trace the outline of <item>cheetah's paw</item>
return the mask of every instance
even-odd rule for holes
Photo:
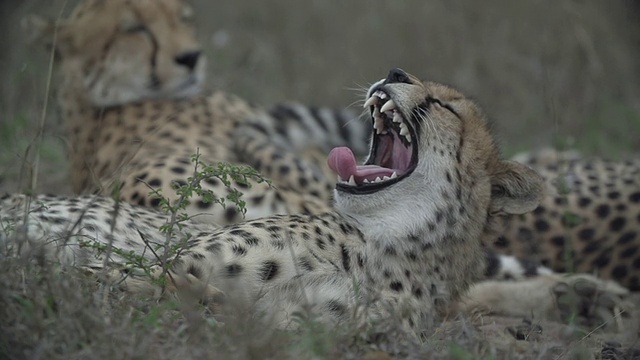
[[[572,319],[576,319],[588,325],[615,324],[615,319],[630,309],[630,305],[625,299],[629,291],[613,281],[600,279],[591,275],[581,274],[566,275],[556,274],[548,274],[513,282],[499,281],[485,281],[474,285],[460,302],[459,309],[467,313],[481,312],[527,318],[557,320],[566,322]]]

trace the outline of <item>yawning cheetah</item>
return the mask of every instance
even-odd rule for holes
[[[533,210],[541,200],[543,183],[540,176],[524,165],[501,159],[480,109],[456,90],[437,83],[423,82],[399,69],[395,69],[369,89],[366,103],[376,130],[371,140],[369,156],[363,165],[358,165],[350,148],[337,147],[328,155],[328,163],[341,179],[335,187],[335,210],[315,215],[304,214],[271,216],[217,229],[203,224],[193,228],[186,225],[173,234],[174,240],[187,239],[182,252],[170,262],[170,288],[200,286],[206,299],[217,302],[221,291],[232,285],[259,310],[275,319],[285,328],[291,326],[293,314],[309,311],[327,322],[345,321],[362,305],[368,317],[395,316],[401,318],[407,326],[419,331],[451,304],[463,298],[466,303],[514,313],[538,314],[552,311],[551,288],[561,282],[560,278],[541,276],[542,281],[517,291],[497,287],[490,294],[474,288],[467,297],[462,297],[472,284],[482,278],[487,268],[482,243],[491,233],[491,223],[502,214],[522,214]],[[16,227],[16,239],[28,238],[32,247],[40,244],[66,262],[94,270],[104,266],[104,253],[97,253],[85,242],[106,244],[156,260],[148,249],[164,239],[157,229],[161,216],[149,210],[98,197],[68,198],[38,197],[32,200],[26,227]],[[0,214],[4,223],[20,224],[27,198],[9,195],[2,203]],[[127,271],[121,271],[123,284],[131,291],[149,290],[158,286]],[[110,274],[118,274],[124,263],[121,253],[111,251]],[[624,289],[612,288],[613,292],[624,293]],[[490,299],[491,303],[477,303],[483,299]],[[509,309],[495,309],[508,303]]]

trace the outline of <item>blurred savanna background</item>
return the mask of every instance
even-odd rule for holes
[[[311,0],[228,1],[192,0],[198,33],[208,60],[208,89],[224,89],[259,105],[270,106],[280,101],[295,100],[312,105],[359,108],[367,85],[385,76],[391,67],[399,67],[422,78],[450,84],[477,100],[489,116],[506,155],[551,146],[617,160],[640,153],[640,2],[636,0],[355,0],[345,1]],[[327,328],[306,319],[297,334],[267,331],[247,304],[231,304],[242,311],[231,312],[223,327],[212,318],[196,316],[201,309],[193,303],[168,301],[156,303],[106,291],[90,277],[70,276],[36,260],[32,262],[0,261],[0,326],[0,358],[59,359],[133,358],[182,359],[222,358],[227,359],[337,358],[390,359],[389,354],[405,354],[407,358],[506,359],[556,358],[589,359],[605,344],[614,334],[585,333],[579,327],[544,324],[545,341],[516,341],[505,326],[519,328],[521,319],[494,320],[479,317],[486,327],[478,332],[470,319],[456,319],[419,343],[397,331],[397,324],[379,324],[367,333],[358,328]],[[56,102],[57,71],[50,50],[31,42],[19,23],[30,12],[53,19],[69,13],[79,0],[0,0],[0,181],[0,193],[31,189],[30,170],[36,167],[36,193],[69,193],[65,133]],[[617,332],[634,346],[638,346],[637,314],[633,326]],[[38,165],[34,167],[35,151],[40,155]],[[619,324],[619,319],[597,327]],[[610,358],[603,348],[599,358]]]
[[[453,85],[478,101],[492,120],[506,155],[547,146],[576,149],[585,153],[615,159],[640,151],[640,4],[633,0],[574,0],[570,1],[534,0],[407,0],[403,1],[355,0],[342,2],[321,0],[290,0],[215,2],[207,0],[193,0],[197,30],[208,58],[208,88],[227,90],[260,105],[268,106],[280,101],[295,100],[309,104],[339,107],[360,106],[363,89],[372,82],[385,76],[390,67],[400,67],[420,77]],[[33,140],[44,114],[44,127],[37,192],[68,193],[64,131],[56,103],[56,73],[54,64],[51,91],[46,91],[51,54],[39,44],[31,44],[19,21],[31,12],[55,19],[61,13],[67,15],[77,2],[72,0],[23,0],[0,2],[0,31],[3,47],[0,55],[0,191],[15,191],[23,188],[28,172],[23,170],[33,159]]]

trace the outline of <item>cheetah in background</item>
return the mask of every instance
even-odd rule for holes
[[[171,265],[171,287],[200,286],[205,297],[215,303],[230,282],[261,312],[273,318],[285,329],[294,326],[293,314],[310,312],[326,322],[337,323],[350,320],[356,309],[364,309],[367,318],[396,317],[415,332],[421,332],[459,300],[507,313],[548,314],[555,310],[549,295],[553,288],[568,279],[541,275],[542,282],[526,283],[527,292],[500,287],[490,291],[492,303],[473,303],[475,293],[482,302],[482,291],[466,293],[473,284],[482,278],[487,266],[482,243],[492,232],[492,223],[503,214],[523,214],[536,208],[542,196],[543,180],[530,168],[512,161],[502,160],[480,109],[456,90],[437,83],[423,82],[399,69],[395,69],[369,89],[366,103],[375,129],[367,160],[359,166],[350,148],[340,147],[331,150],[327,162],[340,178],[335,189],[335,210],[318,214],[277,215],[248,221],[218,229],[201,224],[191,230],[187,225],[179,231],[192,232],[185,249]],[[158,214],[151,210],[122,203],[116,213],[114,200],[100,197],[65,198],[40,196],[33,199],[31,208],[26,213],[27,198],[21,195],[5,197],[0,208],[2,223],[16,223],[16,234],[27,234],[30,246],[42,246],[51,254],[78,267],[98,269],[104,265],[104,255],[78,245],[84,239],[112,245],[155,259],[146,249],[148,245],[163,241],[164,236],[157,231]],[[148,291],[157,286],[126,271],[121,271],[124,286],[134,292]],[[122,269],[125,259],[113,252],[109,264],[112,275]],[[604,290],[620,296],[625,290],[608,284]],[[28,214],[26,228],[18,226],[24,213]],[[5,233],[3,241],[14,245]],[[495,301],[496,295],[511,301]],[[182,236],[176,232],[174,242]]]
[[[518,155],[514,160],[530,165],[545,179],[546,194],[541,203],[533,212],[521,215],[503,217],[499,235],[492,245],[498,252],[524,258],[562,272],[570,271],[595,274],[600,277],[613,279],[633,291],[640,291],[640,159],[631,159],[624,161],[614,161],[586,158],[575,152],[544,149],[537,152]]]
[[[322,149],[326,154],[332,147],[354,143],[360,153],[366,154],[366,141],[371,128],[357,122],[358,115],[350,111],[308,107],[293,103],[281,104],[268,111],[256,108],[238,97],[219,91],[207,96],[201,90],[205,72],[205,60],[188,20],[191,10],[182,0],[139,1],[113,0],[87,0],[81,2],[69,17],[57,25],[34,16],[24,21],[36,38],[49,43],[57,33],[55,49],[61,60],[60,69],[62,80],[59,90],[59,101],[69,137],[72,189],[78,193],[110,194],[117,188],[120,199],[134,204],[157,207],[161,199],[150,194],[150,188],[161,190],[162,195],[173,200],[177,198],[172,184],[184,185],[195,170],[191,157],[198,152],[204,163],[224,162],[251,165],[265,177],[273,181],[273,188],[264,183],[232,184],[242,188],[247,204],[247,219],[276,214],[325,211],[329,209],[333,181],[324,176],[322,167],[297,155],[301,147]],[[204,221],[223,224],[236,222],[242,218],[236,207],[230,206],[224,210],[200,199],[192,201],[187,210],[191,215],[209,212],[212,216],[198,217]],[[213,177],[202,186],[223,198],[230,189]]]

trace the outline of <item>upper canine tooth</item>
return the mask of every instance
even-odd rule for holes
[[[363,108],[367,108],[374,105],[378,103],[379,99],[377,96],[372,96],[364,103]]]
[[[390,99],[380,108],[380,112],[383,113],[386,111],[391,110],[396,108],[396,106],[394,102]]]

